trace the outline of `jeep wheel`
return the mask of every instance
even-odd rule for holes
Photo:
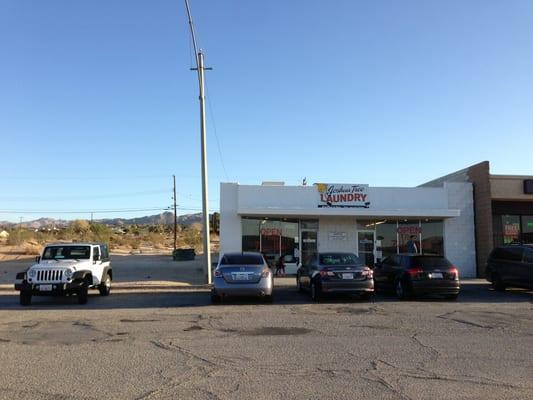
[[[78,304],[86,304],[88,300],[88,286],[85,284],[83,284],[80,288],[77,293]]]
[[[31,292],[21,290],[20,293],[20,305],[25,306],[30,305],[31,303],[32,296]]]
[[[111,286],[111,277],[106,272],[106,275],[103,281],[98,287],[99,292],[101,296],[107,296],[110,294]]]

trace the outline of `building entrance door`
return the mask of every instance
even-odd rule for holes
[[[310,260],[317,252],[317,231],[301,231],[301,261],[302,265],[307,265]]]
[[[370,266],[374,266],[374,254],[375,232],[373,231],[357,231],[358,250],[358,254],[362,261],[364,261],[366,265]]]

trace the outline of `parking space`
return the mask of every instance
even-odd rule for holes
[[[213,307],[207,290],[156,291],[120,290],[108,297],[90,296],[88,304],[81,306],[70,298],[41,298],[29,307],[20,308],[16,295],[4,293],[0,296],[1,399],[65,398],[165,399],[245,398],[266,399],[352,399],[356,398],[409,399],[443,398],[452,399],[529,399],[533,394],[531,376],[533,365],[529,352],[533,331],[532,308],[533,293],[515,289],[504,293],[493,292],[483,281],[467,283],[457,302],[436,300],[398,301],[391,295],[377,295],[371,303],[344,297],[328,299],[316,305],[292,286],[277,286],[275,304],[265,304],[255,299],[237,299]],[[86,383],[91,380],[100,382],[88,391]]]

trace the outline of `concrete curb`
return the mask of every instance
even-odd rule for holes
[[[205,290],[210,290],[211,286],[206,284],[204,285],[172,284],[142,284],[137,283],[127,284],[115,283],[112,287],[113,292],[119,291],[134,290],[163,290],[182,291]],[[8,285],[0,285],[0,292],[11,292],[16,293],[13,283]]]

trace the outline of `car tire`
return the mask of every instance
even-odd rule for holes
[[[101,296],[107,296],[110,294],[111,288],[111,278],[109,274],[107,272],[103,282],[98,286],[98,289]]]
[[[456,301],[459,295],[460,294],[452,294],[454,295],[449,295],[445,297],[448,300],[452,301]]]
[[[20,293],[19,299],[20,301],[20,305],[25,306],[31,305],[32,296],[31,292],[21,290]]]
[[[395,284],[395,293],[398,299],[402,300],[406,300],[410,298],[410,293],[408,288],[407,287],[405,280],[401,279],[398,279]]]
[[[506,290],[506,286],[498,274],[493,274],[492,277],[492,285],[495,291],[503,292]]]
[[[311,291],[310,289],[311,295],[311,299],[315,302],[319,302],[322,296],[320,284],[315,280],[314,279],[311,283]]]
[[[78,304],[80,304],[82,305],[87,303],[88,299],[88,287],[85,283],[78,289],[77,296]]]
[[[214,304],[220,304],[221,302],[221,296],[217,294],[216,293],[213,289],[211,292],[211,303]]]
[[[362,292],[364,293],[360,294],[360,299],[365,301],[369,301],[373,299],[373,292]]]
[[[265,302],[271,304],[273,303],[274,298],[273,294],[269,295],[266,295],[264,298]]]

